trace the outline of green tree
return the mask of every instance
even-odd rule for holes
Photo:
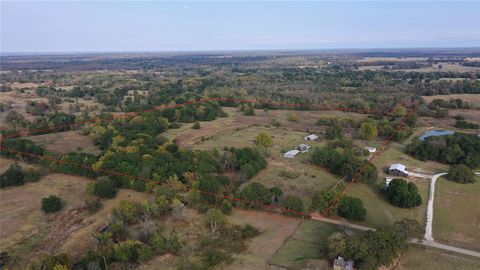
[[[339,215],[346,218],[350,220],[356,220],[361,221],[365,220],[366,213],[366,209],[364,207],[363,202],[359,198],[347,196],[345,196],[341,199],[340,204],[338,210]]]
[[[458,164],[460,165],[454,165],[450,166],[447,177],[448,179],[458,183],[475,183],[474,174],[471,169],[466,166],[462,164]]]
[[[418,206],[422,204],[422,199],[415,184],[411,182],[408,182],[402,179],[393,179],[389,184],[384,190],[383,192],[392,204],[404,208],[410,208]]]
[[[261,132],[262,133],[258,133],[256,137],[255,144],[258,146],[262,146],[266,148],[268,148],[272,146],[273,145],[273,141],[272,139],[268,134]]]
[[[18,164],[19,163],[14,163],[10,165],[10,166],[0,177],[0,186],[1,188],[9,186],[16,186],[23,185],[25,181],[25,175],[22,169]]]
[[[377,137],[378,133],[375,123],[367,122],[363,123],[362,123],[359,130],[359,137],[365,140],[371,140]]]
[[[60,198],[54,195],[50,195],[49,197],[46,197],[42,199],[41,203],[41,207],[42,211],[47,212],[45,213],[50,213],[59,211],[62,207],[62,202]]]
[[[101,177],[99,177],[95,183],[93,190],[94,195],[104,198],[113,198],[117,195],[117,190],[115,182],[109,178],[105,176]]]
[[[222,211],[216,208],[211,208],[207,211],[206,215],[206,219],[207,225],[210,229],[212,234],[216,234],[226,222],[225,216],[223,215]]]
[[[201,127],[200,123],[198,121],[196,122],[192,125],[192,129],[200,129]]]
[[[253,208],[261,208],[262,205],[269,205],[272,203],[272,199],[273,195],[266,187],[259,183],[255,182],[248,185],[240,192],[241,196],[242,199],[246,201],[247,206]]]
[[[332,140],[338,138],[342,138],[343,136],[343,130],[341,126],[336,122],[333,125],[329,126],[326,130],[326,137],[327,139]]]
[[[304,216],[304,204],[302,200],[298,197],[294,196],[287,196],[283,202],[282,201],[282,206],[284,209],[284,214],[290,216],[295,216],[299,217]]]

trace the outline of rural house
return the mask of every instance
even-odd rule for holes
[[[314,134],[311,134],[303,138],[306,140],[312,141],[317,139],[319,138],[318,136]]]
[[[392,164],[389,168],[389,174],[392,175],[397,176],[401,176],[405,177],[408,176],[408,171],[406,170],[406,166],[398,163],[394,164]]]
[[[368,147],[364,147],[364,149],[370,151],[368,152],[372,153],[376,152],[376,148],[375,147],[371,147],[367,146]]]
[[[291,150],[289,151],[284,154],[284,158],[293,158],[299,153],[301,152],[298,150]]]

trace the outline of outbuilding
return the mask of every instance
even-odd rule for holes
[[[308,151],[311,147],[310,145],[306,144],[301,144],[295,148],[300,151],[302,153],[307,153]]]
[[[284,158],[293,158],[299,153],[301,152],[298,150],[291,150],[289,151],[284,154]]]
[[[406,171],[406,166],[398,163],[394,164],[392,164],[389,168],[389,174],[392,175],[397,176],[401,176],[405,177],[409,174],[407,170]]]
[[[317,140],[319,138],[318,136],[314,134],[311,134],[303,138],[306,140],[313,141],[313,140]]]

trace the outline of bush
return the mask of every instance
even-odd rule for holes
[[[117,190],[116,185],[114,181],[107,177],[99,177],[96,182],[93,189],[93,194],[99,197],[104,198],[113,198],[117,195]]]
[[[41,208],[44,212],[49,213],[55,212],[59,211],[62,207],[62,202],[60,198],[56,196],[52,195],[51,196],[43,198],[41,202]]]
[[[290,216],[295,216],[299,217],[303,216],[304,206],[304,205],[302,201],[299,197],[293,196],[289,196],[282,202],[282,206],[286,209],[283,211],[285,215]]]
[[[415,184],[411,182],[408,182],[402,179],[393,179],[386,188],[385,188],[383,192],[391,203],[399,207],[406,208],[410,208],[418,206],[422,204],[422,199]]]
[[[101,202],[97,199],[87,199],[86,201],[85,199],[85,204],[90,213],[94,213],[98,211],[102,206]]]
[[[341,199],[340,204],[338,210],[339,215],[350,220],[354,220],[361,221],[365,220],[366,213],[366,209],[364,207],[363,202],[359,198],[347,196],[345,196]]]
[[[23,185],[25,181],[25,175],[21,167],[16,163],[13,163],[0,177],[0,187],[15,186]]]
[[[200,129],[201,127],[201,126],[199,122],[195,122],[192,127],[192,129]]]
[[[260,231],[251,225],[247,224],[242,231],[242,238],[246,239],[248,238],[252,238],[258,236],[260,233]]]
[[[132,188],[136,191],[140,192],[144,192],[146,188],[146,181],[142,180],[137,180],[133,182]]]
[[[458,164],[460,165],[454,165],[450,167],[448,173],[447,178],[458,183],[475,183],[474,174],[471,169],[470,169],[466,166],[462,164]]]

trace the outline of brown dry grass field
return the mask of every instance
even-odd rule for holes
[[[56,133],[52,133],[26,137],[26,139],[30,139],[39,145],[54,153],[63,154],[70,152],[80,150],[89,153],[96,154],[101,153],[97,146],[94,145],[92,139],[88,136],[79,134],[80,131],[72,130],[70,131],[60,132]]]
[[[454,99],[460,99],[471,103],[471,105],[479,105],[480,103],[480,94],[451,94],[449,95],[440,95],[426,96],[422,96],[423,99],[428,103],[435,99],[447,100]]]
[[[117,206],[121,200],[143,201],[149,198],[149,194],[126,190],[120,190],[114,199],[102,201],[103,205],[102,210],[90,216],[84,207],[84,200],[89,196],[86,192],[86,185],[92,181],[86,178],[56,173],[49,173],[41,178],[38,182],[30,183],[17,187],[10,187],[0,190],[0,215],[1,219],[0,226],[0,247],[2,251],[7,250],[12,257],[25,258],[25,254],[31,254],[30,258],[34,259],[46,253],[68,251],[75,257],[80,255],[88,248],[95,247],[95,234],[101,226],[107,222],[112,209]],[[56,195],[62,198],[64,206],[60,212],[51,214],[44,214],[40,208],[42,198],[51,195]],[[0,171],[5,171],[14,161],[8,159],[0,158]],[[29,260],[14,262],[19,270],[28,265]],[[23,167],[36,167],[25,163],[18,162]]]

